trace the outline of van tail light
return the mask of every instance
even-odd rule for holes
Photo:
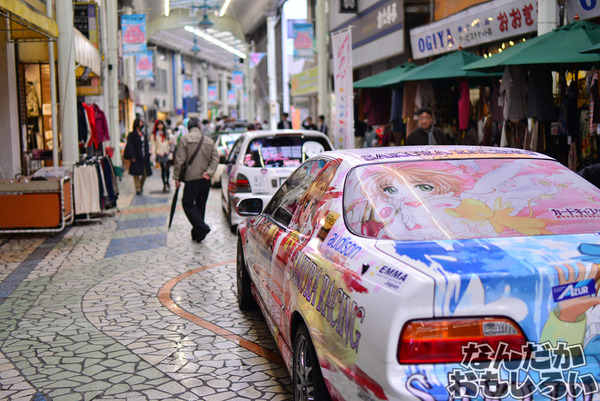
[[[463,347],[467,348],[469,343],[476,343],[479,350],[484,343],[491,347],[491,352],[477,352],[473,355],[472,361],[480,361],[506,359],[522,359],[523,351],[526,347],[527,340],[519,326],[510,319],[492,317],[494,318],[475,318],[416,320],[406,323],[401,333],[397,357],[400,364],[408,364],[460,363],[464,357]]]
[[[233,192],[238,193],[247,192],[251,192],[251,188],[250,183],[248,179],[245,175],[241,174],[238,174],[235,181],[235,187]]]

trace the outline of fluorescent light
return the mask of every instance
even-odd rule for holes
[[[164,0],[164,16],[168,17],[170,14],[170,0]]]
[[[221,41],[205,33],[200,30],[195,28],[192,26],[185,26],[184,29],[207,41],[216,45],[243,59],[244,59],[248,56],[241,52]]]
[[[231,1],[232,0],[226,0],[222,7],[221,8],[220,13],[219,11],[219,16],[222,17],[224,16],[229,5]]]

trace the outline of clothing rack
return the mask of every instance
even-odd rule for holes
[[[96,222],[102,220],[99,216],[109,210],[117,207],[118,189],[116,175],[110,158],[102,155],[96,156],[85,156],[73,166],[73,180],[76,222]]]

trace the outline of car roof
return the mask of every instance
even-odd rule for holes
[[[329,139],[326,135],[319,131],[311,130],[307,130],[299,129],[301,130],[289,129],[279,129],[275,130],[262,130],[248,131],[243,134],[250,139],[262,137],[282,136],[303,135],[307,135],[325,138]]]
[[[529,158],[536,159],[555,160],[554,158],[540,153],[521,149],[495,147],[475,146],[447,145],[436,145],[434,146],[400,146],[335,150],[322,153],[324,155],[335,158],[341,158],[352,165],[373,164],[387,162],[426,161],[439,160],[461,159],[502,158]]]

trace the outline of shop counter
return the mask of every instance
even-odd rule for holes
[[[0,180],[0,233],[29,232],[59,232],[74,221],[74,211],[71,181],[71,177],[52,177],[45,180],[20,181],[14,180]]]

